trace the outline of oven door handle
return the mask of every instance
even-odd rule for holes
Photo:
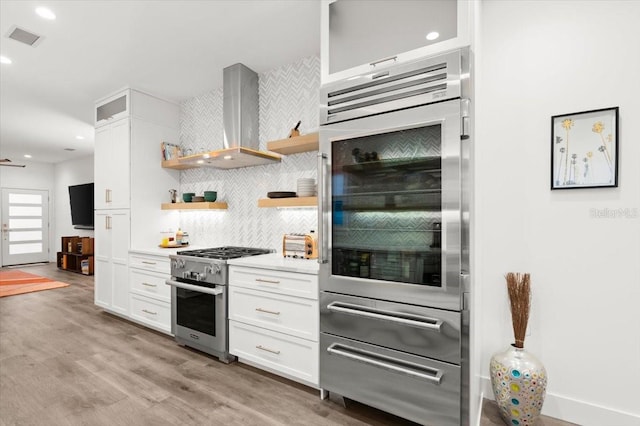
[[[346,314],[399,323],[410,326],[427,329],[437,332],[441,332],[443,321],[439,319],[431,318],[412,314],[393,312],[354,304],[334,301],[327,305],[327,309],[331,311],[338,312]]]
[[[220,286],[213,288],[199,286],[185,283],[172,280],[167,280],[164,282],[168,285],[175,287],[193,291],[208,294],[217,296],[218,295],[222,295],[224,292],[224,287]]]

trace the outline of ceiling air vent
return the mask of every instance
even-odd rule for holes
[[[71,152],[77,150],[73,148],[64,148],[65,151],[69,151]]]
[[[41,42],[43,37],[21,28],[14,25],[10,29],[7,35],[8,38],[12,39],[30,46],[35,47]]]

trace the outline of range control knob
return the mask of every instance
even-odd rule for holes
[[[216,264],[212,264],[211,266],[210,264],[208,271],[212,274],[219,274],[221,273],[221,269],[220,265]]]

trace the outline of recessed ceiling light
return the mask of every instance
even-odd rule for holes
[[[12,62],[13,61],[9,58],[4,56],[0,56],[0,63],[5,64],[11,64]]]
[[[85,139],[84,136],[78,135],[77,134],[76,139],[80,140],[84,140]]]
[[[439,33],[434,31],[432,32],[431,32],[426,35],[426,39],[430,41],[436,40],[439,36]]]
[[[32,158],[32,155],[28,154],[24,154],[24,157],[27,158]]]
[[[39,7],[35,9],[36,13],[41,17],[48,20],[54,20],[56,19],[56,15],[49,9],[45,7]]]
[[[231,160],[233,157],[230,155],[226,155],[222,158],[225,160]]]

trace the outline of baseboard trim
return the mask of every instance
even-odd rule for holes
[[[628,426],[638,426],[640,423],[640,415],[621,411],[606,407],[574,399],[569,397],[548,392],[545,398],[542,414],[551,417],[585,426],[598,426],[605,425]],[[482,393],[485,398],[494,400],[493,392],[489,377],[481,377],[482,383]]]

